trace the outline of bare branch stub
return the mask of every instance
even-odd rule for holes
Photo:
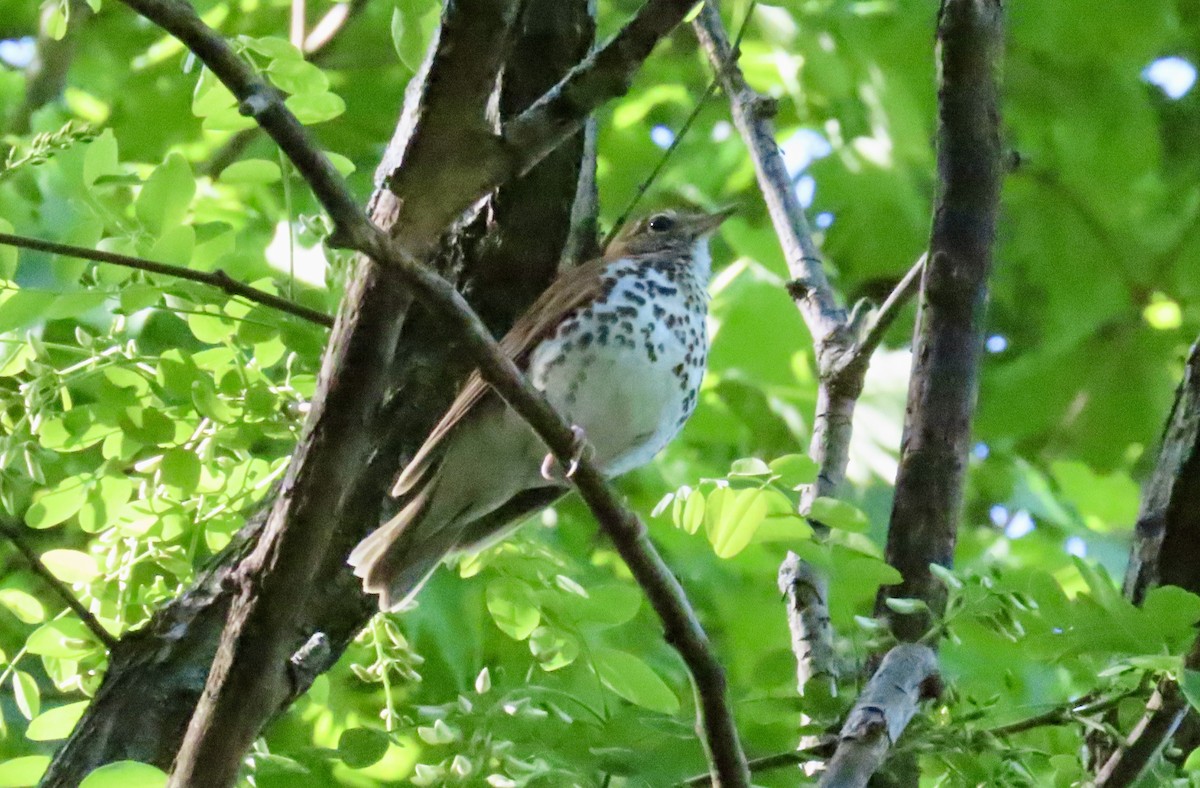
[[[929,647],[917,644],[900,644],[887,653],[875,674],[860,695],[841,730],[839,746],[819,784],[821,788],[863,788],[883,763],[891,747],[899,738],[918,709],[919,704],[929,693],[937,668],[936,656]]]
[[[917,640],[931,623],[929,613],[897,614],[884,603],[889,598],[918,598],[934,612],[941,610],[946,590],[928,569],[931,562],[951,566],[969,449],[983,334],[983,319],[1003,168],[1000,142],[997,69],[1002,43],[1002,16],[1000,0],[943,0],[938,33],[941,55],[937,146],[939,182],[928,260],[922,281],[920,317],[914,340],[914,361],[885,559],[903,574],[902,583],[880,590],[875,613],[890,620],[893,633],[902,640]]]

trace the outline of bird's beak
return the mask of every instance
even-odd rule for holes
[[[700,216],[695,219],[694,227],[696,236],[700,237],[709,235],[713,232],[727,219],[737,210],[733,207],[727,207],[712,213]]]

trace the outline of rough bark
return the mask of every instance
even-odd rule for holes
[[[920,701],[935,694],[937,662],[934,652],[927,646],[915,644],[901,644],[892,649],[883,659],[878,670],[864,689],[839,733],[839,745],[819,784],[821,788],[863,788],[883,763],[891,747],[899,738],[916,712]]]
[[[74,786],[89,770],[113,760],[136,759],[169,769],[203,688],[230,608],[238,567],[261,535],[266,511],[252,521],[183,595],[157,613],[147,626],[124,637],[112,654],[104,683],[79,725],[57,755],[44,780],[50,786]],[[465,361],[448,371],[446,345],[435,321],[425,311],[414,308],[408,316],[393,281],[379,276],[377,266],[361,260],[346,311],[387,316],[388,329],[401,337],[386,362],[376,366],[387,375],[375,381],[373,368],[345,370],[365,397],[368,383],[385,391],[387,405],[362,426],[365,433],[375,433],[353,483],[352,505],[344,507],[335,535],[311,585],[315,590],[298,611],[292,648],[299,649],[311,633],[323,632],[330,642],[329,668],[376,609],[373,599],[367,598],[345,563],[344,555],[381,518],[380,505],[400,458],[411,455],[453,395],[457,381],[470,367]],[[477,249],[489,227],[484,220],[444,241],[442,253],[436,256],[439,270],[470,277],[479,260]],[[521,310],[532,280],[545,286],[556,255],[543,259],[532,256],[510,261],[517,271],[526,271],[521,290],[493,300],[506,303],[511,313]],[[543,225],[551,234],[563,234],[569,223],[571,187],[565,202],[550,197],[539,202]],[[382,184],[373,199],[372,218],[386,228],[394,221],[394,207]],[[586,49],[591,39],[587,21],[564,30],[559,45]],[[383,175],[389,173],[407,144],[411,127],[400,126],[389,148]],[[578,165],[561,158],[545,166],[568,170],[558,176],[568,182]],[[587,18],[586,1],[558,4]],[[306,682],[291,687],[283,707],[308,688]],[[522,511],[534,511],[548,500],[527,501]],[[517,46],[513,56],[534,51]],[[563,74],[571,64],[560,65]]]
[[[1190,350],[1171,412],[1167,418],[1155,469],[1144,487],[1124,585],[1124,595],[1138,606],[1153,587],[1165,584],[1176,585],[1194,593],[1200,593],[1200,569],[1194,557],[1200,552],[1200,416],[1200,340]],[[1160,682],[1148,702],[1145,713],[1128,735],[1114,746],[1109,736],[1094,735],[1088,745],[1093,759],[1101,763],[1095,785],[1110,788],[1134,784],[1159,755],[1172,736],[1190,749],[1198,739],[1196,717],[1176,683],[1168,679]],[[1195,643],[1184,664],[1189,669],[1200,669],[1200,641]]]
[[[929,570],[929,564],[952,565],[975,404],[984,315],[1002,173],[997,78],[997,66],[1002,44],[1000,0],[944,0],[939,15],[940,68],[938,146],[939,185],[927,262],[921,284],[920,303],[902,445],[885,559],[904,575],[901,584],[881,589],[875,612],[889,619],[892,631],[900,640],[915,641],[929,629],[930,613],[897,614],[885,604],[890,598],[917,598],[936,613],[944,605],[945,589]]]
[[[1200,412],[1200,342],[1191,347],[1174,405],[1166,423],[1157,463],[1151,477],[1144,486],[1124,587],[1125,596],[1136,604],[1141,604],[1148,590],[1159,584],[1177,585],[1194,593],[1200,593],[1200,564],[1195,559],[1200,553]]]

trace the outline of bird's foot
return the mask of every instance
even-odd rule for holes
[[[585,454],[591,454],[591,448],[586,440],[586,436],[582,428],[577,425],[572,425],[571,430],[573,435],[571,459],[566,470],[561,479],[555,477],[553,470],[557,460],[552,452],[546,454],[540,469],[541,475],[546,481],[557,482],[569,480],[574,476]]]

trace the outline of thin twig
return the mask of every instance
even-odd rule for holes
[[[456,289],[422,263],[370,220],[356,205],[344,181],[275,91],[217,34],[200,20],[190,5],[166,0],[123,0],[128,5],[181,40],[238,98],[242,110],[256,119],[292,161],[335,223],[332,241],[360,252],[397,273],[420,299],[450,326],[479,365],[482,377],[530,425],[561,462],[570,462],[578,442],[570,427],[520,373]],[[482,194],[508,178],[527,171],[565,139],[577,132],[589,110],[626,89],[630,76],[660,38],[677,25],[693,4],[688,0],[649,0],[614,39],[588,57],[538,102],[504,127],[504,147],[492,155],[506,157],[504,162],[480,160],[475,177],[455,184],[462,193],[439,195],[441,202],[421,220],[442,227]],[[593,463],[583,461],[571,479],[646,594],[663,624],[666,640],[677,649],[695,679],[699,695],[698,725],[702,728],[715,782],[723,786],[749,786],[749,775],[727,695],[724,672],[680,584],[648,538],[644,524],[624,507]],[[212,716],[214,708],[228,708],[225,679],[230,675],[234,644],[242,635],[248,603],[239,598],[231,612],[218,661],[180,753],[171,784],[179,786],[200,775],[213,775],[216,785],[231,782],[241,761],[206,764],[203,753],[206,741],[227,734]],[[227,753],[231,748],[227,742],[215,747]],[[258,631],[256,638],[270,637],[272,633]]]
[[[682,142],[708,101],[715,92],[718,85],[717,78],[713,78],[666,149],[660,157],[651,171],[638,186],[634,194],[603,240],[602,248],[607,247],[616,237],[646,193],[656,180],[677,148]]]
[[[24,557],[34,572],[40,576],[104,646],[110,651],[116,646],[118,639],[108,632],[95,617],[75,596],[67,585],[57,578],[41,560],[37,554],[15,527],[7,524],[0,524],[0,530]]]
[[[1098,771],[1093,785],[1097,788],[1123,788],[1135,784],[1156,759],[1178,728],[1189,708],[1188,702],[1176,682],[1167,680],[1163,682],[1147,703],[1145,713],[1117,749]]]
[[[643,197],[656,180],[670,158],[688,133],[701,112],[720,84],[719,76],[714,76],[673,139],[648,176],[640,183],[633,196],[603,241],[602,247],[606,247],[616,237]],[[737,52],[744,36],[758,0],[751,0],[736,34],[731,50]]]
[[[916,262],[889,294],[883,303],[870,317],[862,337],[856,344],[850,356],[845,363],[849,365],[864,357],[868,358],[878,348],[887,332],[903,308],[917,292],[928,254],[922,254]]]
[[[752,759],[748,763],[748,767],[751,773],[755,774],[787,766],[803,764],[811,760],[826,757],[832,753],[832,741],[810,748],[784,752]],[[705,788],[712,785],[712,776],[706,773],[696,775],[677,784],[676,788]]]
[[[234,279],[222,269],[205,272],[116,253],[108,252],[0,232],[0,244],[67,256],[190,280],[217,288],[228,294],[238,296],[326,327],[332,326],[333,318],[326,314],[263,291]]]
[[[716,2],[706,2],[691,26],[730,103],[731,116],[752,160],[761,191],[793,281],[788,289],[813,339],[818,371],[818,392],[809,454],[820,467],[817,481],[803,490],[800,511],[805,512],[816,497],[836,495],[848,463],[853,411],[865,374],[865,365],[849,371],[860,374],[856,382],[851,373],[835,377],[833,361],[849,353],[856,338],[826,274],[804,210],[798,199],[775,136],[772,120],[776,104],[751,89],[738,65],[738,48],[730,44]],[[832,690],[837,670],[833,658],[833,633],[824,603],[828,596],[828,572],[818,566],[805,571],[802,562],[785,560],[780,572],[780,587],[793,588],[802,580],[805,593],[801,604],[788,604],[788,615],[799,680],[806,683],[812,676],[826,677]],[[800,741],[802,750],[813,743],[808,736]],[[824,526],[814,523],[820,536]]]
[[[994,736],[1008,736],[1046,726],[1059,724],[1075,718],[1093,716],[1114,708],[1127,698],[1132,697],[1142,690],[1140,686],[1113,696],[1096,700],[1089,696],[1085,696],[1031,717],[1000,725],[987,729],[987,733]]]

